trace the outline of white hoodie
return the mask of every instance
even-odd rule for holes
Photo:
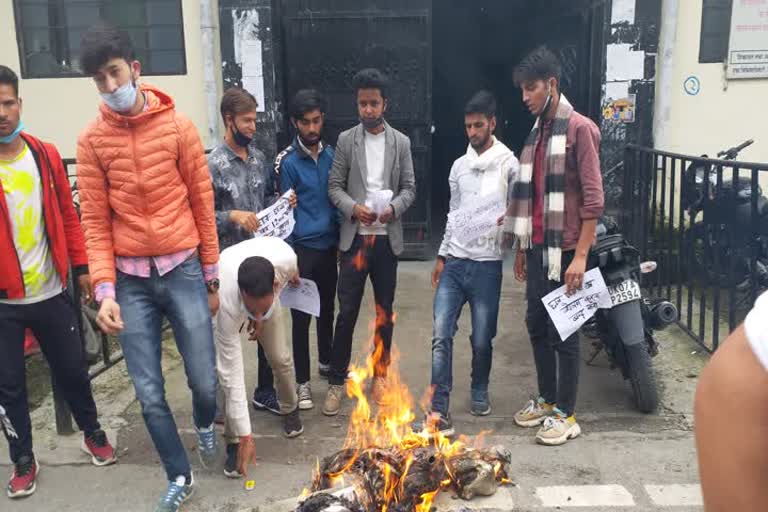
[[[519,174],[519,162],[512,151],[494,137],[492,146],[480,155],[469,145],[465,154],[454,162],[449,176],[450,196],[450,212],[478,204],[480,200],[499,199],[506,203],[507,191]],[[502,259],[501,241],[502,233],[501,227],[467,244],[461,244],[452,237],[451,223],[448,222],[439,252],[440,256],[462,258],[477,261],[493,261]]]

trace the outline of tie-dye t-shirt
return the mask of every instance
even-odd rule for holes
[[[14,160],[0,160],[0,179],[8,208],[15,246],[23,275],[25,294],[23,299],[0,300],[0,302],[8,304],[26,304],[40,302],[61,293],[62,283],[54,267],[46,234],[42,208],[42,197],[40,177],[34,157],[26,145],[24,149]]]

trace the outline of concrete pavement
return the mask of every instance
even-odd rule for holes
[[[584,435],[562,447],[548,448],[535,445],[532,431],[513,426],[512,415],[536,391],[534,366],[524,323],[524,288],[513,280],[510,266],[505,278],[491,381],[492,416],[476,418],[468,414],[470,358],[468,308],[462,317],[454,348],[454,389],[451,406],[457,432],[472,435],[491,430],[488,442],[507,445],[513,453],[513,477],[517,484],[486,501],[460,502],[443,495],[439,509],[457,509],[463,506],[492,510],[566,510],[573,507],[585,510],[701,510],[692,428],[692,399],[698,373],[707,359],[676,327],[658,335],[662,353],[655,359],[663,404],[656,415],[643,415],[633,410],[628,386],[601,355],[592,366],[583,366],[577,413]],[[80,437],[60,438],[51,433],[53,411],[48,400],[34,413],[36,451],[43,465],[37,494],[20,502],[0,501],[3,511],[150,511],[165,487],[164,474],[148,436],[123,366],[98,378],[94,384],[102,421],[117,438],[120,464],[107,468],[94,468],[76,449]],[[226,479],[219,468],[203,471],[194,452],[195,440],[191,423],[191,402],[183,369],[171,342],[165,349],[166,391],[195,468],[197,493],[184,509],[191,512],[216,511],[280,510],[282,501],[296,496],[309,483],[315,461],[341,447],[352,403],[346,402],[338,418],[325,418],[320,411],[327,383],[314,375],[312,383],[316,409],[303,413],[305,435],[292,440],[282,438],[280,418],[261,412],[252,412],[258,460],[252,476],[257,483],[253,491],[244,490],[243,482]],[[421,397],[429,384],[432,292],[429,282],[431,262],[403,262],[400,267],[396,307],[395,341],[401,352],[400,369],[415,398]],[[372,292],[368,290],[356,332],[356,360],[363,361],[373,317]],[[256,384],[256,351],[253,345],[245,347],[249,388]],[[8,464],[5,444],[0,449],[0,464]],[[585,341],[581,359],[586,359],[590,347]]]

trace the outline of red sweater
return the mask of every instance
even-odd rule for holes
[[[33,154],[41,179],[43,216],[47,238],[54,265],[62,281],[66,285],[70,262],[75,276],[88,273],[88,264],[83,235],[77,214],[73,204],[71,190],[65,168],[57,149],[51,144],[45,143],[26,133],[21,133],[22,137]],[[14,244],[11,220],[1,182],[0,185],[0,266],[3,270],[0,274],[0,298],[9,299],[17,299],[26,297],[22,272],[17,252]]]

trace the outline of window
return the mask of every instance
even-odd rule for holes
[[[701,25],[699,63],[723,63],[727,57],[729,41],[732,6],[732,0],[703,0],[703,8]],[[679,15],[684,15],[682,11]]]
[[[181,0],[14,0],[18,44],[23,78],[42,78],[80,76],[79,50],[82,34],[102,19],[110,22],[129,33],[135,48],[137,59],[141,61],[143,75],[159,75],[186,74],[186,68]]]

